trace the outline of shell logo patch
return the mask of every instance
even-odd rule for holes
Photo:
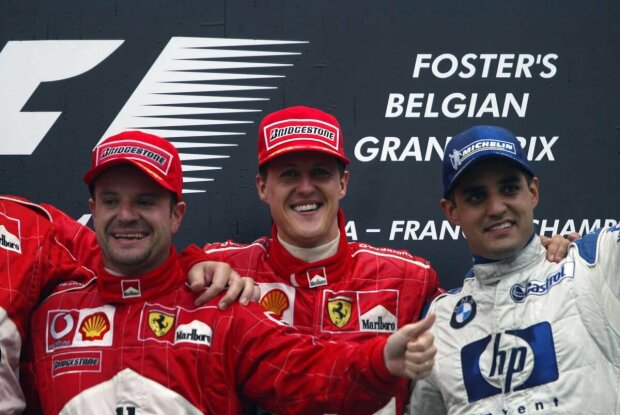
[[[281,289],[275,289],[268,292],[260,301],[260,305],[265,309],[272,312],[279,317],[282,317],[284,311],[288,309],[290,305],[289,300],[287,296]]]
[[[282,320],[283,321],[290,325],[294,325],[294,318],[296,291],[294,287],[285,283],[258,283],[261,293],[261,297],[259,304],[266,310],[266,314],[278,322]],[[278,292],[284,295],[286,303],[283,298],[280,294],[272,294],[272,292]]]
[[[165,335],[173,328],[175,321],[175,316],[159,311],[150,311],[148,314],[148,325],[151,330],[157,337],[161,337]]]
[[[79,329],[82,334],[84,340],[99,340],[103,339],[104,335],[110,330],[110,324],[106,314],[102,312],[98,312],[84,319]]]
[[[47,313],[46,336],[46,351],[49,353],[57,349],[81,347],[110,347],[113,342],[115,306],[107,305],[101,307],[80,309],[67,309],[51,310]]]
[[[352,312],[352,304],[353,300],[349,297],[340,295],[329,299],[327,302],[328,314],[331,321],[336,327],[341,328],[345,326],[349,322]]]

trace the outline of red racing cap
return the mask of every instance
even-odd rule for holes
[[[259,126],[258,141],[258,161],[259,167],[272,159],[291,152],[308,151],[314,151],[332,155],[348,165],[349,161],[344,154],[344,145],[341,127],[337,119],[331,115],[318,109],[302,106],[293,106],[271,113],[264,117]]]
[[[128,163],[137,167],[158,184],[176,194],[177,201],[182,201],[182,194],[183,180],[181,163],[177,149],[167,140],[158,136],[138,131],[126,131],[107,138],[94,148],[92,155],[91,166],[82,179],[89,187],[101,173],[112,166]]]

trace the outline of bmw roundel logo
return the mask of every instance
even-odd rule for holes
[[[450,326],[456,329],[462,328],[474,318],[476,314],[476,303],[472,296],[465,296],[459,300],[455,306],[450,322]]]

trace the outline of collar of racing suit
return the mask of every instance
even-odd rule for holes
[[[165,262],[150,272],[141,275],[123,276],[118,276],[111,274],[105,270],[102,264],[99,268],[97,282],[99,291],[102,298],[109,303],[130,303],[143,301],[168,293],[182,284],[185,278],[180,268],[178,257],[175,248],[171,247],[170,253]]]
[[[319,246],[308,248],[297,247],[297,246],[290,244],[285,241],[277,234],[278,240],[284,247],[287,251],[297,258],[307,262],[313,262],[321,260],[334,255],[338,250],[340,239],[340,231],[338,235],[331,241],[325,244]]]
[[[348,243],[344,227],[345,221],[343,210],[339,209],[337,218],[340,231],[340,235],[337,252],[333,255],[327,258],[314,262],[306,262],[292,255],[281,243],[277,235],[277,229],[275,225],[272,226],[272,243],[270,244],[269,251],[270,262],[277,274],[283,277],[289,276],[293,286],[299,286],[315,288],[339,281],[349,266],[350,256],[348,253]]]
[[[483,263],[475,263],[472,269],[474,277],[484,285],[494,284],[507,275],[516,273],[537,262],[545,259],[545,250],[541,243],[538,234],[534,236],[525,247],[517,252],[514,257],[498,261]]]

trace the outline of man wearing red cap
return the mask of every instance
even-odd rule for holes
[[[261,305],[275,315],[302,330],[332,340],[359,340],[388,335],[406,323],[417,320],[425,303],[441,292],[435,271],[425,259],[413,256],[406,251],[375,247],[359,242],[347,242],[344,228],[345,218],[338,202],[346,195],[349,173],[344,168],[349,162],[344,153],[344,141],[339,123],[333,116],[317,109],[300,106],[283,109],[267,115],[260,124],[258,135],[258,156],[259,174],[255,177],[259,198],[268,204],[273,222],[271,237],[263,237],[248,245],[229,242],[207,244],[204,248],[211,259],[228,262],[241,274],[254,278],[261,287]],[[408,399],[408,384],[404,381],[394,390],[393,399],[380,413],[387,414],[402,414]],[[568,243],[560,237],[550,249],[550,256],[563,251]]]
[[[266,116],[260,124],[258,138],[258,156],[259,174],[255,177],[259,198],[269,206],[273,224],[271,237],[263,237],[248,246],[231,242],[209,244],[204,247],[211,259],[228,262],[242,275],[250,276],[259,283],[261,290],[261,305],[271,313],[305,332],[338,341],[360,341],[387,336],[406,324],[417,320],[425,303],[440,292],[437,275],[427,260],[412,255],[405,251],[374,247],[364,243],[347,241],[344,228],[345,218],[338,202],[346,195],[349,173],[344,168],[349,162],[344,153],[344,140],[339,123],[333,116],[317,109],[300,106],[283,109]],[[408,383],[404,379],[393,389],[392,400],[378,413],[387,414],[402,414],[408,398]]]
[[[82,414],[87,413],[236,414],[244,409],[243,396],[279,413],[368,413],[387,403],[400,375],[418,379],[431,372],[435,350],[427,330],[434,319],[404,326],[387,338],[378,337],[360,344],[325,342],[300,334],[254,304],[244,307],[234,304],[225,311],[218,309],[214,300],[203,306],[194,306],[194,295],[184,283],[185,277],[171,239],[181,224],[186,208],[182,198],[181,164],[175,148],[163,138],[138,132],[127,132],[104,140],[94,151],[92,166],[84,178],[91,191],[90,205],[102,258],[96,269],[97,277],[85,284],[64,283],[33,314],[31,360],[33,369],[29,381],[38,393],[44,414]]]
[[[30,315],[42,296],[48,295],[56,285],[68,280],[85,282],[96,276],[92,270],[100,260],[99,251],[94,233],[51,205],[34,203],[17,196],[0,195],[0,283],[0,414],[20,414],[27,403],[19,383],[20,357],[23,343],[28,339]],[[206,301],[228,285],[227,293],[220,299],[219,307],[225,308],[241,293],[240,302],[247,304],[254,287],[250,279],[243,279],[226,264],[210,261],[203,274],[195,275],[202,285],[206,283],[210,286],[198,297],[198,301]]]

